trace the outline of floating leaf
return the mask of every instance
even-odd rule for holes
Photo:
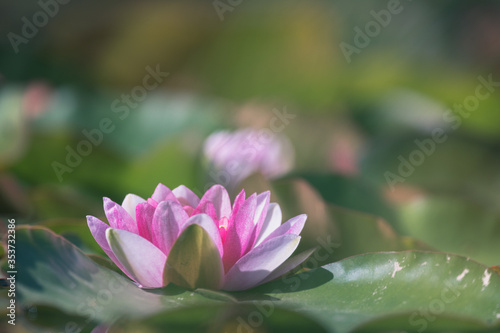
[[[329,205],[329,211],[333,220],[337,224],[340,235],[339,244],[334,250],[331,256],[331,261],[336,261],[350,256],[372,252],[415,250],[430,250],[432,248],[415,238],[398,234],[384,219],[374,216],[338,207],[333,205]]]
[[[55,219],[43,220],[38,225],[48,228],[54,232],[64,237],[83,251],[87,253],[94,253],[102,255],[106,255],[102,249],[96,242],[92,235],[90,234],[88,225],[85,219],[73,218],[62,218],[60,219]]]
[[[38,306],[41,310],[60,309],[70,316],[60,314],[58,322],[72,320],[77,327],[92,328],[100,322],[122,321],[124,317],[138,325],[147,325],[148,321],[134,322],[153,315],[152,332],[162,327],[183,332],[194,327],[207,327],[201,319],[210,317],[216,328],[237,328],[241,325],[265,332],[289,328],[294,316],[299,320],[297,328],[305,324],[318,328],[325,327],[330,332],[349,332],[355,329],[402,330],[435,330],[448,331],[468,329],[500,329],[500,275],[482,265],[463,257],[449,254],[413,251],[368,254],[356,256],[303,273],[285,277],[245,292],[229,293],[210,291],[189,292],[173,285],[161,289],[143,290],[124,277],[96,264],[75,247],[62,238],[45,229],[33,227],[19,227],[17,231],[18,251],[18,270],[19,302],[24,306]],[[294,312],[285,312],[282,307]]]
[[[309,316],[298,312],[276,308],[271,302],[272,308],[263,303],[263,307],[258,310],[254,306],[247,304],[213,305],[207,306],[198,306],[161,313],[138,321],[120,321],[110,329],[110,333],[128,333],[141,332],[156,333],[171,332],[180,333],[203,332],[242,332],[269,333],[282,332],[307,333],[312,332],[323,333],[330,332]]]
[[[314,188],[319,192],[326,202],[357,211],[370,214],[381,217],[390,223],[393,227],[397,227],[397,216],[394,210],[383,198],[381,190],[374,186],[366,179],[351,177],[335,174],[323,174],[305,173],[297,175],[298,178],[303,178]]]
[[[431,197],[413,200],[401,206],[401,221],[405,232],[422,240],[428,244],[441,251],[456,253],[470,257],[490,266],[500,264],[500,241],[500,215],[496,211],[484,209],[478,205],[462,199],[446,196],[429,196]]]
[[[136,318],[152,314],[158,311],[170,309],[195,303],[211,302],[208,298],[177,288],[168,288],[160,289],[155,293],[140,289],[127,278],[95,263],[68,241],[45,228],[20,226],[16,233],[18,248],[16,255],[18,273],[17,280],[19,291],[18,297],[22,305],[41,305],[59,309],[68,314],[75,315],[80,318],[74,325],[87,328],[97,322],[111,322],[122,316]]]
[[[500,328],[500,276],[481,264],[460,256],[440,253],[410,251],[406,252],[367,254],[353,257],[313,270],[290,277],[286,277],[253,290],[254,294],[262,294],[259,299],[269,296],[272,304],[283,306],[312,316],[330,328],[332,332],[349,332],[356,328],[370,329],[375,328],[381,331],[399,330],[418,331],[430,330],[449,331],[468,329],[487,329]]]

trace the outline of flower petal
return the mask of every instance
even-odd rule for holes
[[[270,191],[267,191],[257,195],[257,203],[255,211],[254,221],[254,225],[258,225],[265,219],[270,200]]]
[[[131,274],[133,278],[141,287],[150,288],[158,288],[163,286],[163,269],[167,258],[166,255],[150,242],[142,237],[138,235],[125,230],[115,229],[110,228],[106,230],[106,236],[109,245],[115,255],[120,262]]]
[[[260,233],[261,229],[266,217],[270,200],[270,191],[267,191],[257,195],[257,201],[256,205],[254,218],[253,223],[254,221],[254,227],[252,233],[251,239],[249,241],[249,247],[253,247]]]
[[[186,206],[197,207],[200,201],[199,197],[193,192],[190,189],[183,185],[181,185],[171,191],[176,197],[179,202],[182,206]]]
[[[136,222],[126,210],[121,206],[110,199],[105,197],[103,200],[104,202],[104,206],[105,214],[111,227],[113,228],[126,230],[134,233],[138,233],[138,230]]]
[[[223,247],[221,238],[218,227],[215,223],[211,216],[204,214],[198,214],[190,217],[184,224],[183,229],[186,229],[189,225],[196,224],[201,226],[208,234],[219,251],[221,258],[223,254]]]
[[[166,186],[160,183],[159,183],[156,188],[151,198],[152,199],[158,203],[159,203],[163,201],[170,200],[178,201],[177,199],[170,189]]]
[[[302,230],[304,226],[307,216],[306,214],[302,214],[292,218],[286,222],[281,225],[270,234],[263,242],[266,242],[273,238],[281,236],[287,234],[292,234],[299,235]]]
[[[202,288],[219,289],[223,280],[223,267],[220,255],[210,236],[204,228],[196,224],[191,224],[180,235],[173,246],[166,261],[163,276],[164,285],[171,282],[188,289]]]
[[[155,211],[152,224],[152,243],[158,247],[167,256],[175,241],[179,235],[182,226],[188,218],[188,216],[179,202],[169,200],[160,202]]]
[[[132,275],[125,268],[116,257],[110,247],[106,238],[106,230],[110,228],[110,226],[99,219],[92,216],[87,216],[87,222],[90,230],[94,238],[99,245],[112,261],[128,276],[133,279]]]
[[[193,216],[197,214],[206,214],[210,216],[214,221],[218,220],[216,215],[215,208],[212,202],[203,200],[198,205],[193,211],[190,216]]]
[[[243,203],[234,216],[230,219],[224,244],[224,255],[223,260],[226,273],[240,257],[247,253],[250,248],[254,243],[250,244],[252,233],[254,226],[253,222],[255,213],[255,209],[257,201],[256,198],[256,194],[254,193]]]
[[[215,208],[217,219],[221,219],[223,217],[229,217],[231,213],[231,204],[229,196],[225,188],[221,185],[214,185],[204,194],[201,201],[207,200],[212,202]]]
[[[311,256],[317,248],[313,248],[300,253],[299,254],[289,258],[284,262],[269,275],[259,284],[263,284],[273,280],[289,272],[294,269],[301,264]]]
[[[257,286],[288,258],[294,252],[300,241],[300,236],[289,234],[274,238],[260,245],[252,250],[236,262],[232,268],[227,273],[225,277],[225,281],[222,289],[229,291],[244,290]]]
[[[130,216],[136,221],[136,206],[141,203],[145,202],[146,201],[142,198],[134,194],[127,194],[125,197],[121,206],[125,209]]]
[[[137,221],[138,230],[138,234],[144,238],[152,242],[153,228],[153,221],[154,215],[156,208],[147,202],[144,202],[137,205],[136,209]]]
[[[262,241],[281,225],[282,217],[282,213],[280,207],[277,203],[270,203],[268,207],[266,216],[262,225],[261,229],[254,246],[258,246]]]
[[[234,201],[231,214],[234,216],[238,211],[241,206],[245,201],[246,196],[245,191],[243,188],[238,195],[236,197]]]

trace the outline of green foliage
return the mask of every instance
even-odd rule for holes
[[[441,251],[455,253],[467,256],[489,266],[499,264],[500,242],[500,214],[495,210],[485,210],[478,205],[459,198],[444,196],[430,196],[426,198],[417,199],[401,206],[401,218],[405,233],[413,235],[437,249]]]
[[[49,23],[25,28],[25,20],[43,19],[46,4],[20,0],[1,6],[5,39],[0,48],[0,218],[17,220],[16,257],[18,266],[18,331],[91,331],[99,324],[113,332],[242,332],[465,331],[500,331],[499,283],[500,223],[500,107],[497,34],[499,6],[493,2],[402,2],[403,11],[391,17],[365,45],[357,32],[380,21],[389,2],[321,1],[216,1],[121,2],[117,5],[91,0],[74,7],[60,5]],[[120,203],[128,192],[148,198],[159,182],[173,188],[183,184],[200,194],[218,178],[203,168],[203,141],[215,128],[258,127],[288,135],[295,150],[295,170],[279,179],[270,180],[255,174],[241,184],[247,194],[271,190],[271,201],[280,203],[284,221],[304,212],[308,217],[297,252],[312,254],[298,270],[301,275],[290,275],[246,292],[228,293],[207,289],[190,290],[197,284],[212,289],[219,283],[215,277],[216,254],[202,228],[191,226],[173,247],[167,262],[166,278],[179,284],[156,290],[139,289],[107,258],[88,230],[85,215],[94,215],[105,221],[101,200],[105,196]],[[170,73],[152,90],[144,85],[148,67]],[[0,266],[6,271],[5,227],[0,224]],[[7,32],[23,34],[38,30],[15,48]],[[8,301],[6,289],[0,289],[0,315],[4,318]],[[277,110],[287,110],[292,117],[285,122],[272,122]],[[103,119],[111,119],[113,129],[106,133],[95,132]],[[94,133],[91,151],[80,153],[89,130]],[[357,48],[348,60],[340,45],[345,41]],[[443,130],[444,142],[429,143],[435,130]],[[423,156],[421,163],[400,165],[414,154]],[[215,4],[229,5],[221,16]],[[401,177],[391,184],[386,173]],[[0,321],[1,332],[12,328]],[[486,77],[492,84],[480,87]]]
[[[246,292],[227,293],[199,290],[193,292],[171,285],[161,289],[145,290],[136,287],[125,277],[95,263],[63,238],[43,228],[21,227],[18,231],[18,239],[23,245],[19,252],[18,266],[24,273],[17,276],[21,302],[44,309],[64,310],[55,321],[47,317],[39,318],[37,323],[52,327],[61,325],[65,320],[86,329],[101,323],[112,324],[116,330],[123,325],[153,332],[167,328],[180,332],[195,328],[200,330],[237,328],[245,325],[264,331],[284,331],[296,324],[298,331],[306,331],[307,327],[330,332],[349,332],[354,330],[376,328],[380,330],[403,329],[413,330],[424,329],[438,330],[491,329],[500,327],[498,299],[500,295],[500,275],[482,265],[461,256],[442,253],[411,251],[367,254],[353,257],[296,275],[288,276]],[[216,318],[207,323],[206,318]]]

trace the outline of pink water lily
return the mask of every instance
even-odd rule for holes
[[[242,129],[232,132],[223,130],[212,133],[205,141],[203,148],[204,155],[213,170],[210,173],[213,179],[229,188],[233,188],[243,180],[254,173],[259,172],[266,177],[271,178],[282,176],[292,169],[294,162],[294,151],[291,142],[282,134],[274,133],[269,130]]]
[[[116,265],[142,288],[159,288],[172,282],[188,288],[200,287],[232,291],[248,289],[277,278],[298,266],[307,258],[307,253],[289,258],[300,242],[300,233],[306,220],[306,215],[299,215],[281,224],[282,214],[278,203],[270,203],[270,191],[246,197],[244,189],[236,197],[232,205],[226,189],[220,185],[215,185],[206,192],[201,199],[186,187],[182,185],[172,190],[160,183],[147,201],[134,194],[128,194],[120,205],[104,197],[104,209],[109,225],[92,216],[87,217],[89,228],[96,241]]]

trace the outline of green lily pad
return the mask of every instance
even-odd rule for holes
[[[91,311],[93,307],[89,303],[89,316],[96,320],[114,320],[117,315],[137,311],[137,315],[151,313],[161,305],[159,297],[145,292],[135,286],[132,282],[125,279],[117,274],[99,266],[86,256],[77,248],[63,238],[46,229],[38,227],[28,227],[20,226],[16,234],[18,247],[17,258],[18,271],[25,272],[17,276],[21,299],[28,303],[49,305],[61,308],[68,312],[83,315],[88,314],[77,306],[81,300],[89,296],[101,298],[106,303],[106,311]],[[135,302],[141,302],[141,308],[135,309]],[[98,304],[99,298],[93,302]]]
[[[469,329],[487,329],[500,328],[500,276],[486,267],[465,257],[441,253],[409,251],[405,252],[379,253],[367,254],[353,257],[290,277],[286,277],[253,290],[254,294],[261,294],[260,298],[253,301],[255,305],[262,303],[286,306],[292,310],[311,315],[334,332],[350,332],[357,329],[386,331],[395,330],[422,331],[426,330],[449,331]]]
[[[48,228],[57,234],[64,237],[79,248],[86,253],[90,253],[99,254],[105,256],[104,252],[96,242],[93,236],[89,233],[89,229],[85,219],[75,218],[64,218],[60,219],[43,220],[38,225]]]
[[[329,331],[308,316],[294,311],[277,308],[262,309],[265,312],[256,312],[254,306],[247,304],[231,304],[229,305],[221,305],[199,306],[159,313],[141,320],[119,322],[111,328],[110,333],[123,332],[127,333],[138,332],[161,333],[165,332],[174,333],[209,332],[257,332],[261,333],[272,332],[286,332],[307,333],[311,332],[324,333]],[[244,318],[252,318],[251,322],[245,322]]]
[[[329,205],[329,211],[330,215],[337,225],[340,236],[339,246],[335,248],[330,258],[331,262],[343,259],[350,256],[373,252],[416,250],[431,250],[432,248],[423,242],[416,238],[400,235],[383,219],[375,216],[354,211],[332,205]]]
[[[213,324],[226,328],[238,323],[236,316],[251,315],[252,308],[247,305],[237,305],[234,297],[224,292],[200,289],[190,292],[171,284],[166,288],[150,290],[144,290],[137,287],[127,278],[95,263],[63,238],[44,228],[22,226],[17,229],[17,244],[21,244],[18,257],[18,270],[26,273],[18,275],[19,299],[23,308],[34,310],[34,314],[24,313],[30,324],[36,327],[55,328],[64,330],[70,327],[89,331],[101,322],[110,324],[121,318],[127,322],[126,327],[146,327],[154,332],[154,329],[168,328],[174,332],[184,332],[198,325],[206,325],[205,318],[214,318],[213,315],[220,315]],[[291,328],[295,325],[303,332],[308,327],[317,327],[317,332],[326,331],[311,319],[303,315],[278,308],[272,318],[263,318],[263,328],[270,328],[273,332]],[[187,229],[197,234],[199,226]],[[185,306],[187,311],[170,311]],[[152,318],[138,319],[152,316]]]
[[[22,305],[39,305],[59,309],[68,314],[81,318],[75,325],[79,327],[87,327],[99,322],[112,322],[120,317],[139,318],[162,310],[174,308],[203,301],[210,302],[208,298],[179,289],[166,288],[154,293],[138,288],[128,279],[117,273],[97,264],[77,248],[66,240],[45,228],[20,226],[17,230],[16,236],[18,246],[16,256],[18,272],[23,272],[17,275],[18,296]]]
[[[303,178],[313,187],[319,192],[326,202],[357,211],[381,217],[390,223],[393,227],[397,227],[397,216],[393,208],[384,200],[381,190],[365,179],[345,176],[336,174],[326,174],[304,173],[293,177]]]
[[[500,214],[496,211],[484,209],[479,205],[466,200],[448,196],[431,196],[411,201],[401,206],[401,219],[405,233],[417,237],[440,251],[451,252],[468,256],[491,267],[500,263],[500,241]]]
[[[411,251],[367,254],[353,257],[296,275],[287,276],[249,291],[229,293],[206,290],[187,291],[172,284],[162,289],[145,290],[137,287],[128,279],[94,262],[63,238],[46,229],[20,226],[17,230],[17,270],[24,273],[17,275],[19,301],[23,308],[37,306],[48,311],[57,310],[61,318],[85,329],[92,328],[101,322],[110,324],[118,320],[141,321],[137,325],[147,324],[147,317],[154,316],[151,322],[152,333],[164,326],[180,333],[199,324],[203,318],[212,318],[216,328],[238,328],[236,324],[263,332],[288,329],[290,317],[296,317],[298,326],[310,323],[311,327],[325,327],[330,332],[349,332],[359,329],[395,330],[427,330],[500,329],[500,275],[484,266],[461,256],[442,253]],[[50,326],[50,322],[45,322],[40,316],[39,320]]]

